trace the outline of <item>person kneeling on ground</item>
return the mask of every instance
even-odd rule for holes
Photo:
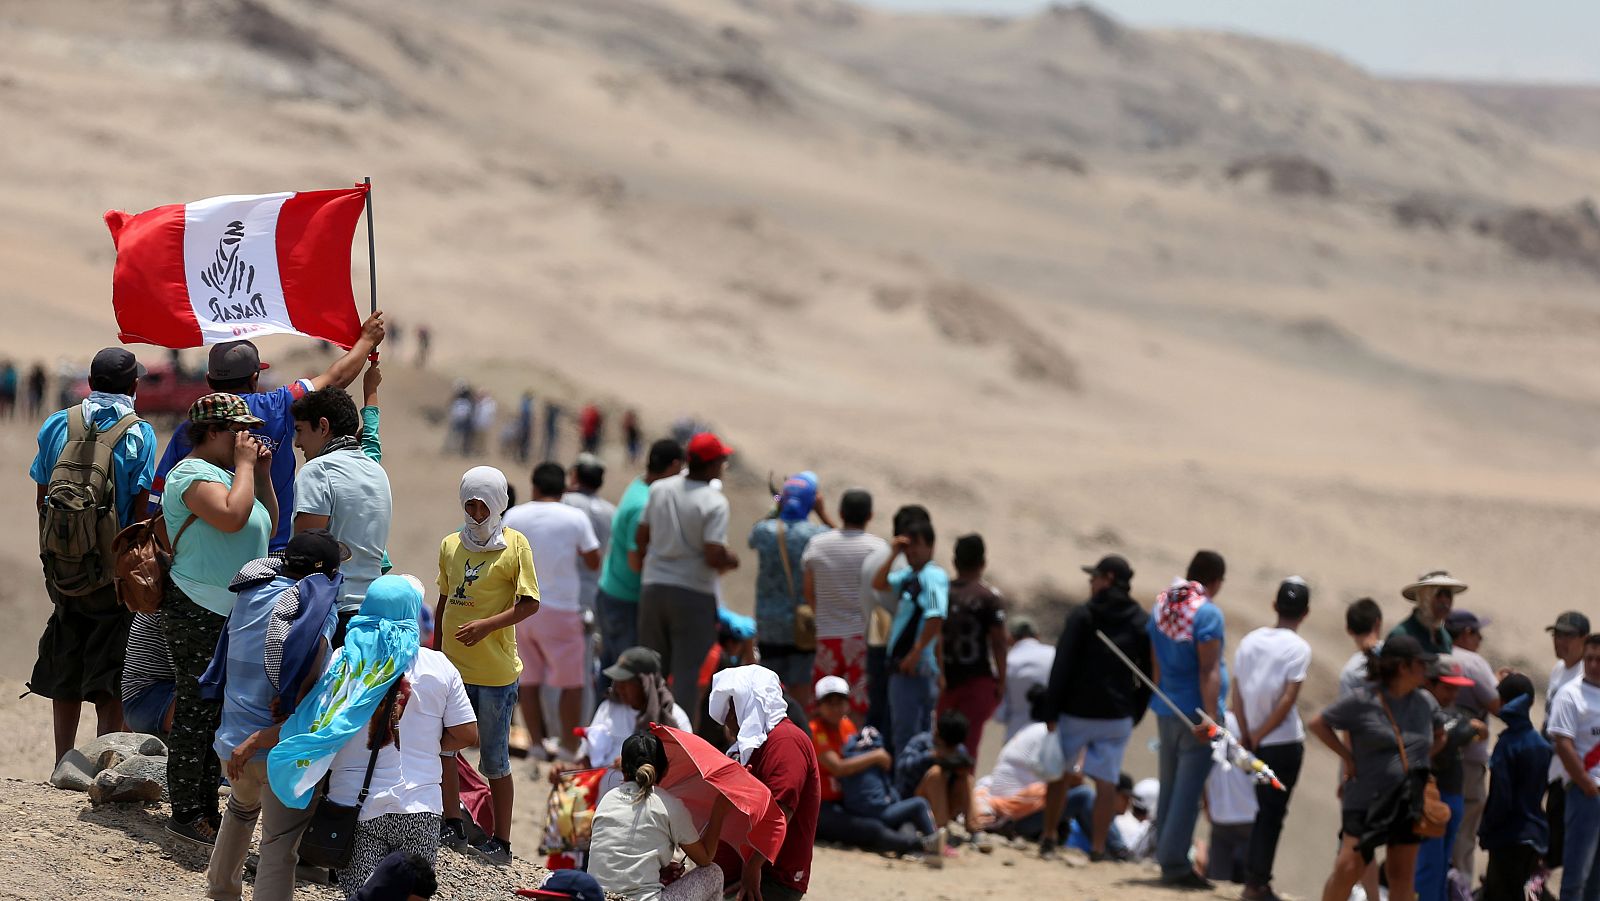
[[[1023,729],[1003,746],[993,771],[978,781],[974,800],[980,829],[1011,837],[1039,840],[1045,833],[1047,785],[1060,777],[1076,784],[1069,787],[1059,820],[1049,834],[1066,836],[1072,822],[1076,822],[1086,842],[1093,836],[1093,812],[1098,791],[1098,784],[1065,771],[1066,765],[1057,736],[1041,721]],[[1134,782],[1126,773],[1120,775],[1109,808],[1114,818],[1128,810]],[[1125,860],[1130,855],[1115,824],[1107,824],[1104,859]]]
[[[552,766],[551,779],[557,782],[562,772],[593,767],[610,767],[599,785],[602,796],[621,783],[620,755],[625,739],[657,722],[687,732],[692,730],[687,713],[676,704],[663,676],[660,655],[647,647],[634,647],[622,651],[615,663],[602,672],[611,685],[607,698],[599,705],[579,747],[577,761],[573,763],[557,762]]]
[[[669,792],[656,786],[666,777],[668,765],[665,749],[656,734],[638,731],[623,742],[620,758],[624,783],[602,798],[594,814],[588,871],[607,892],[637,901],[715,901],[723,895],[723,872],[713,860],[719,845],[723,819],[731,806],[726,797],[718,793],[705,832],[698,831],[686,806]],[[674,859],[679,846],[696,868],[686,873]]]
[[[875,742],[857,742],[858,730],[847,715],[851,708],[849,684],[839,676],[826,676],[817,682],[818,716],[811,723],[812,738],[823,776],[817,838],[875,851],[905,855],[927,850],[926,864],[936,868],[943,865],[942,832],[932,828],[932,816],[925,800],[918,797],[896,804],[888,775],[894,763],[879,739]],[[846,809],[844,781],[852,782],[854,806],[867,808],[859,813]],[[907,822],[919,826],[918,836],[908,835],[900,826]],[[917,810],[891,812],[891,808],[912,804]],[[877,731],[869,727],[864,731],[876,737]]]
[[[969,728],[966,717],[957,710],[948,710],[940,715],[933,732],[922,732],[912,737],[895,762],[895,789],[904,797],[920,796],[928,801],[933,813],[935,825],[942,828],[951,826],[959,816],[964,820],[970,833],[978,819],[974,807],[975,765],[964,746]]]

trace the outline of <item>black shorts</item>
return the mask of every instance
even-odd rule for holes
[[[62,595],[46,582],[46,588],[54,605],[38,647],[38,658],[27,686],[33,693],[59,701],[92,701],[120,698],[120,681],[132,613],[117,601],[114,586],[109,585],[88,595],[74,598]]]
[[[1373,862],[1376,847],[1387,845],[1411,845],[1420,844],[1423,840],[1416,834],[1412,820],[1409,816],[1397,817],[1367,846],[1359,847],[1364,860],[1369,863]],[[1372,825],[1367,822],[1368,810],[1343,810],[1340,835],[1354,837],[1360,839],[1372,831]]]

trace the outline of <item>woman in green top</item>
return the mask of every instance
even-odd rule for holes
[[[237,395],[217,393],[204,396],[191,405],[187,427],[193,450],[168,473],[162,494],[164,525],[175,546],[170,582],[161,613],[175,673],[175,709],[169,748],[168,778],[172,809],[169,833],[202,845],[213,845],[220,820],[217,797],[221,763],[211,749],[213,735],[220,723],[221,700],[202,700],[198,681],[207,668],[236,596],[228,587],[244,564],[266,555],[279,513],[270,474],[272,451],[249,433],[264,424]]]

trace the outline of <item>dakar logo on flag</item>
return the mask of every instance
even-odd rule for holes
[[[221,292],[221,299],[214,293],[208,302],[212,320],[218,322],[231,322],[266,318],[267,310],[261,292],[254,291],[256,268],[241,259],[245,225],[240,219],[228,222],[223,235],[219,240],[214,259],[200,273],[201,282],[215,292]],[[236,293],[241,295],[241,302],[224,303],[234,299]]]
[[[366,185],[350,189],[258,195],[231,195],[159,207],[134,215],[112,210],[105,217],[118,252],[113,279],[113,302],[123,343],[143,342],[171,348],[193,347],[265,334],[299,334],[328,340],[347,348],[359,337],[360,323],[351,289],[350,254],[352,237],[365,203]]]

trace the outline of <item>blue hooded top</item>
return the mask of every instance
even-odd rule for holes
[[[1549,832],[1547,820],[1541,805],[1547,785],[1548,770],[1553,753],[1551,746],[1532,726],[1529,715],[1533,700],[1531,695],[1520,695],[1504,705],[1499,715],[1507,724],[1493,750],[1490,762],[1490,787],[1478,834],[1481,847],[1489,851],[1526,844],[1541,853],[1547,852]]]

